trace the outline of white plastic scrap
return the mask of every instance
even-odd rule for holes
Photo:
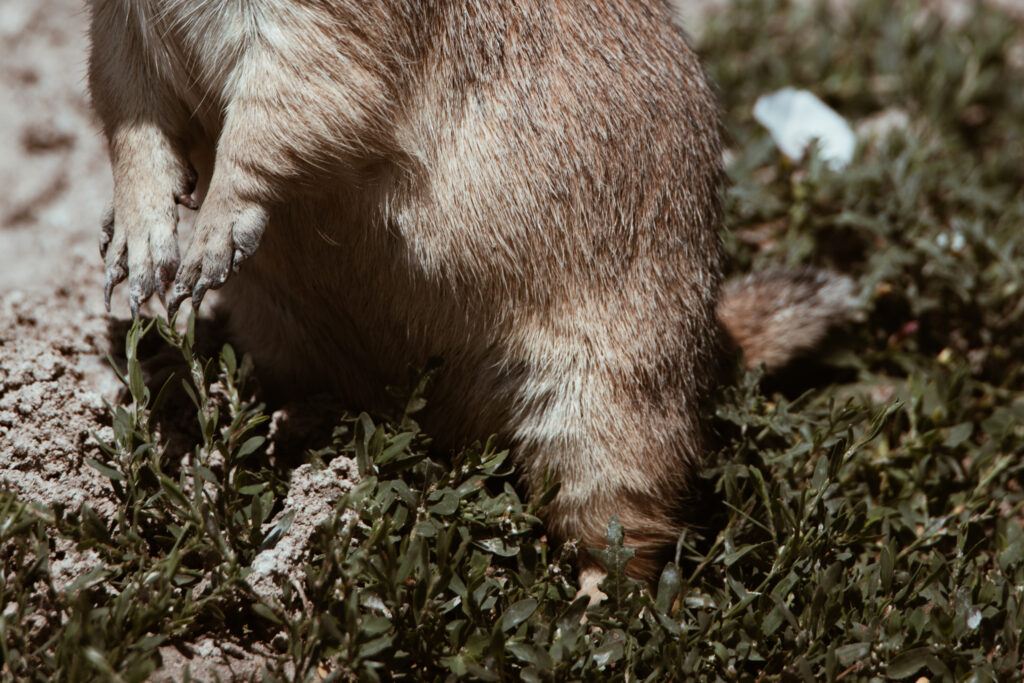
[[[835,171],[846,166],[852,159],[856,143],[855,133],[843,118],[809,91],[789,87],[759,97],[754,106],[753,115],[757,121],[767,128],[779,149],[787,156],[793,159],[802,157],[808,145],[814,140],[818,141],[820,157]]]

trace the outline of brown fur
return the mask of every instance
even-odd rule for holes
[[[496,432],[512,445],[527,487],[535,492],[549,471],[563,486],[545,515],[553,533],[601,547],[610,516],[618,515],[639,555],[630,567],[637,576],[654,577],[660,550],[680,533],[676,506],[704,450],[702,406],[717,377],[721,338],[715,312],[720,280],[720,158],[716,106],[699,64],[662,0],[479,0],[339,0],[325,4],[290,0],[92,0],[90,90],[110,145],[115,184],[113,215],[104,237],[108,291],[127,276],[133,308],[170,286],[170,307],[219,286],[235,342],[252,352],[271,385],[286,389],[328,388],[358,406],[383,404],[383,386],[401,381],[406,367],[440,355],[444,360],[423,422],[433,434],[448,436],[451,448]],[[188,204],[196,175],[202,202],[191,243],[179,265],[175,202]]]
[[[769,372],[778,370],[790,362],[793,358],[812,350],[819,345],[832,325],[848,319],[857,306],[853,295],[854,285],[849,278],[825,271],[810,269],[793,271],[771,271],[751,275],[726,283],[718,309],[718,316],[734,345],[743,350],[746,365],[751,368],[764,364]]]

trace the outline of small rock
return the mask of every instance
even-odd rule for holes
[[[214,655],[220,655],[220,651],[211,639],[205,639],[196,645],[196,651],[202,658],[208,658]]]
[[[66,368],[66,364],[60,356],[51,352],[47,352],[37,358],[31,368],[31,375],[34,380],[38,382],[55,380],[62,374]]]

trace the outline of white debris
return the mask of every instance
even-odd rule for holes
[[[779,149],[787,156],[793,159],[801,158],[810,144],[816,140],[818,144],[820,157],[832,168],[837,170],[846,166],[852,159],[856,143],[855,133],[843,118],[809,91],[787,88],[759,97],[755,104],[753,112],[755,119],[767,128]]]
[[[318,470],[307,464],[301,465],[292,472],[289,492],[282,510],[264,529],[268,532],[280,524],[284,531],[275,544],[259,553],[253,560],[247,582],[260,597],[270,600],[279,598],[279,579],[287,576],[293,585],[299,585],[310,541],[317,526],[325,522],[333,513],[335,503],[359,481],[358,471],[354,461],[344,457],[335,457],[325,469]],[[354,513],[349,512],[342,518],[351,517]]]

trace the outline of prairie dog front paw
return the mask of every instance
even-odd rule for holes
[[[268,220],[267,208],[259,204],[225,196],[212,190],[199,214],[186,255],[178,271],[167,304],[168,315],[173,315],[185,298],[192,297],[193,307],[198,308],[206,292],[211,289],[217,289],[225,283],[232,271],[237,271],[242,262],[251,256],[258,246]]]
[[[104,259],[106,275],[105,302],[109,311],[111,294],[117,285],[127,279],[129,283],[129,301],[133,316],[137,316],[140,308],[154,293],[166,291],[179,267],[179,252],[177,239],[178,205],[197,206],[192,196],[197,176],[189,163],[173,149],[164,135],[155,129],[141,127],[123,131],[110,146],[115,179],[113,201],[104,218],[100,240],[100,249]]]

